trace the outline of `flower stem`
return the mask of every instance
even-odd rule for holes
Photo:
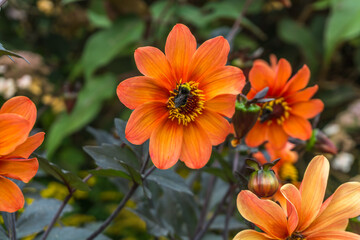
[[[8,228],[8,232],[10,240],[16,240],[16,228],[15,213],[7,213]]]
[[[232,43],[233,39],[236,35],[238,32],[240,28],[241,23],[245,15],[248,8],[252,1],[253,0],[246,0],[246,1],[240,14],[234,23],[231,29],[226,38],[230,44]]]

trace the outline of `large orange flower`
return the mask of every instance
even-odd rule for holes
[[[269,239],[288,240],[299,240],[303,239],[310,240],[360,240],[360,235],[345,231],[349,219],[360,215],[360,182],[350,182],[343,184],[323,203],[329,171],[329,161],[323,156],[316,156],[310,163],[305,173],[300,189],[291,184],[286,184],[281,188],[281,192],[287,200],[286,205],[281,206],[270,200],[262,200],[248,190],[240,192],[237,199],[238,210],[244,218],[252,222],[265,232],[261,233],[253,230],[246,230],[242,231],[235,236],[234,240],[265,240]]]
[[[16,179],[28,183],[36,173],[38,169],[38,162],[36,158],[29,158],[30,154],[38,147],[40,146],[44,138],[44,133],[41,132],[29,137],[29,134],[35,123],[37,112],[34,103],[26,97],[21,96],[17,97],[14,97],[4,103],[0,110],[0,196],[0,211],[15,212],[24,206],[24,197],[18,186],[8,178]]]
[[[287,60],[281,58],[278,63],[274,55],[271,56],[271,67],[264,60],[256,60],[249,74],[249,80],[251,83],[251,89],[247,96],[251,100],[255,94],[266,87],[270,87],[266,97],[275,99],[273,101],[262,104],[262,110],[258,121],[248,134],[246,138],[246,142],[248,146],[255,147],[267,141],[277,149],[283,148],[288,140],[289,136],[303,140],[310,139],[312,132],[312,127],[308,120],[314,117],[322,111],[324,106],[321,100],[317,99],[309,100],[316,92],[318,88],[317,84],[316,86],[305,88],[309,81],[310,77],[310,73],[309,68],[305,65],[288,81],[292,72],[291,66]]]
[[[165,56],[159,49],[152,47],[140,47],[135,52],[135,62],[140,72],[146,76],[132,77],[120,83],[117,89],[117,94],[121,102],[130,109],[135,109],[130,117],[125,130],[126,138],[134,144],[141,144],[150,138],[150,156],[155,166],[161,169],[171,168],[179,158],[190,168],[202,168],[208,161],[211,154],[212,145],[217,145],[224,141],[229,131],[229,123],[224,117],[233,117],[236,96],[242,89],[245,82],[242,70],[232,66],[225,66],[230,48],[228,42],[221,36],[206,41],[196,50],[196,40],[187,27],[181,24],[177,24],[170,33],[167,39],[165,49]]]

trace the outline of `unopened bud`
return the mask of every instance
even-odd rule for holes
[[[277,160],[276,160],[272,163],[267,163],[262,166],[259,165],[256,161],[249,159],[248,158],[247,163],[249,165],[255,170],[250,176],[248,184],[248,189],[258,196],[259,197],[263,197],[265,198],[273,196],[277,191],[279,186],[279,183],[274,171],[270,168],[272,167],[279,161]],[[255,161],[257,164],[257,168],[254,163]]]
[[[245,137],[246,135],[251,129],[255,124],[257,120],[260,113],[261,107],[254,103],[250,104],[246,103],[246,101],[236,101],[235,108],[235,112],[232,118],[232,122],[234,127],[235,137],[235,139],[231,142],[234,147],[240,142],[241,138]]]
[[[337,154],[337,149],[333,142],[321,131],[319,129],[315,129],[313,132],[312,136],[309,140],[307,144],[307,149],[310,150],[314,150],[318,152],[325,153],[329,153],[334,155]]]

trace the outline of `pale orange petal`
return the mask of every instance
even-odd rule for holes
[[[4,113],[0,115],[0,155],[5,155],[15,150],[15,148],[26,140],[28,136],[31,127],[30,122],[23,117],[17,114],[11,113]]]
[[[225,141],[225,139],[227,136],[229,132],[230,125],[228,121],[217,113],[207,109],[205,109],[202,114],[200,114],[196,120],[199,125],[203,128],[208,135],[209,138],[212,145],[217,145]]]
[[[30,181],[36,174],[39,166],[38,161],[35,157],[31,159],[1,159],[0,162],[0,175],[3,176],[15,179],[22,181],[26,183]]]
[[[193,122],[184,127],[183,142],[180,159],[190,168],[197,169],[202,168],[209,161],[212,149],[212,146],[208,135],[202,127],[198,125],[194,122]]]
[[[141,73],[156,80],[158,84],[164,87],[169,90],[175,89],[176,85],[176,81],[179,81],[179,79],[175,79],[170,64],[164,54],[159,49],[152,47],[141,47],[136,50],[134,56],[137,67]]]
[[[342,231],[338,231],[328,230],[327,231],[321,232],[316,233],[306,237],[306,239],[311,240],[360,240],[360,235],[354,233]]]
[[[335,192],[332,196],[331,200],[326,207],[321,213],[309,227],[305,232],[315,232],[330,229],[329,226],[335,224],[340,223],[343,221],[360,215],[360,207],[359,209],[360,201],[360,182],[347,182],[349,183],[342,184]]]
[[[18,96],[10,99],[4,103],[0,110],[0,114],[5,113],[13,113],[18,114],[22,116],[27,120],[30,122],[30,127],[31,129],[34,125],[36,120],[37,114],[36,106],[35,105],[29,98],[22,96]]]
[[[17,158],[28,158],[42,143],[44,139],[45,133],[43,132],[39,132],[30,137],[27,138],[25,142],[17,146],[15,150],[7,155],[6,157]]]
[[[201,45],[196,51],[193,56],[190,63],[189,70],[189,76],[184,80],[189,81],[193,81],[200,82],[210,73],[214,70],[223,66],[226,64],[228,55],[230,50],[230,46],[225,38],[221,36],[208,40]]]
[[[289,96],[285,98],[286,102],[290,105],[295,104],[293,103],[307,101],[312,97],[313,97],[316,92],[317,92],[318,88],[317,84],[312,87],[310,87],[298,92],[294,93],[293,93]]]
[[[256,195],[251,192],[247,190],[242,190],[239,194],[237,198],[237,206],[240,213],[244,218],[258,226],[262,230],[270,236],[279,239],[285,239],[288,237],[287,224],[287,220],[285,215],[281,207],[274,202],[270,200],[265,200],[259,199]]]
[[[134,144],[142,144],[148,139],[155,128],[158,127],[160,121],[168,117],[168,112],[166,106],[166,104],[158,102],[149,102],[151,103],[146,103],[136,108],[131,115],[126,126],[125,133],[127,140]]]
[[[12,181],[7,179],[0,176],[0,211],[8,212],[13,213],[11,212],[15,212],[20,209],[24,206],[24,197],[21,191],[17,185],[13,182]]]
[[[299,225],[298,230],[301,231],[305,230],[314,220],[319,212],[323,201],[328,179],[329,171],[329,163],[327,159],[323,156],[317,156],[312,159],[307,168],[305,172],[303,180],[300,187],[300,191],[302,199],[301,204],[301,208]]]
[[[239,68],[231,66],[225,66],[220,68],[216,71],[209,75],[202,81],[201,81],[199,85],[199,89],[203,90],[203,94],[205,95],[205,100],[208,100],[219,95],[224,94],[232,94],[236,95],[241,92],[245,84],[245,78],[242,71]]]
[[[292,137],[297,138],[302,140],[306,140],[310,138],[312,133],[312,127],[308,120],[302,117],[294,115],[290,115],[288,119],[287,118],[283,124],[283,128],[287,134],[291,136]]]
[[[287,208],[288,224],[288,228],[289,234],[292,234],[297,227],[298,226],[299,218],[299,214],[301,211],[301,196],[299,191],[294,185],[290,184],[284,184],[286,185],[282,186],[280,190],[283,196],[286,198],[287,202]]]
[[[124,105],[130,109],[134,109],[139,106],[145,103],[150,102],[156,101],[160,102],[165,103],[167,102],[170,95],[170,91],[158,84],[156,80],[145,76],[138,76],[140,77],[135,77],[127,79],[123,81],[118,85],[117,90],[117,95],[119,99]]]
[[[192,57],[196,50],[197,45],[195,37],[191,33],[189,29],[185,25],[181,24],[176,24],[168,35],[165,47],[165,53],[168,60],[175,74],[177,80],[184,78],[184,74],[187,72],[190,61]]]
[[[274,96],[279,95],[284,88],[287,81],[290,77],[292,72],[292,69],[290,63],[285,59],[281,58],[278,63],[276,71],[276,74],[274,86],[269,90],[269,94]]]
[[[251,130],[250,130],[245,139],[246,144],[250,147],[256,147],[262,144],[267,138],[269,128],[268,127],[266,123],[264,124],[263,124],[258,121]]]
[[[274,84],[275,73],[274,72],[269,66],[256,64],[258,65],[253,66],[249,73],[249,80],[251,84],[251,87],[257,92],[265,88],[266,87],[272,88]],[[250,95],[247,97],[251,99]]]
[[[205,102],[205,109],[209,109],[229,118],[233,116],[235,109],[236,95],[228,94],[222,94],[224,95],[219,95]]]
[[[284,131],[282,126],[277,124],[278,123],[272,123],[268,128],[268,136],[269,144],[276,149],[279,149],[283,148],[286,144],[288,139],[288,134]]]
[[[287,82],[287,83],[282,92],[284,93],[284,96],[288,96],[306,87],[310,79],[310,71],[306,64]]]
[[[271,238],[266,234],[254,231],[255,230],[244,230],[240,232],[232,239],[235,240],[270,240],[275,238]]]
[[[323,111],[324,107],[324,105],[322,101],[318,99],[312,99],[312,100],[304,102],[300,102],[292,105],[291,108],[290,112],[293,114],[294,114],[306,119],[312,118],[319,114],[319,113]]]
[[[182,145],[183,137],[183,125],[179,124],[176,120],[172,120],[167,118],[162,121],[157,128],[151,133],[149,149],[151,159],[155,166],[160,169],[167,169],[173,166],[177,162],[179,158]]]

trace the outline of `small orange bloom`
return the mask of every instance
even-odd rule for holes
[[[24,197],[21,191],[17,185],[7,178],[17,179],[26,183],[30,181],[35,175],[38,169],[38,162],[36,158],[29,158],[30,154],[37,148],[40,146],[44,138],[44,133],[41,132],[29,137],[29,134],[35,123],[37,112],[34,103],[26,97],[20,96],[18,97],[14,97],[5,102],[0,111],[0,197],[0,211],[11,212],[15,212],[24,206]]]
[[[244,218],[258,226],[265,233],[261,233],[254,230],[246,230],[242,231],[235,236],[234,240],[298,240],[304,239],[309,240],[360,240],[360,235],[344,231],[348,223],[348,219],[360,215],[360,182],[350,182],[343,184],[337,189],[333,195],[323,202],[330,168],[328,160],[323,156],[316,156],[310,163],[305,173],[303,180],[299,189],[291,184],[287,184],[281,187],[281,193],[287,200],[286,205],[281,206],[270,200],[264,200],[260,199],[250,191],[246,190],[239,193],[237,200],[237,206],[239,211]]]
[[[150,156],[156,168],[165,169],[172,167],[179,158],[190,168],[202,168],[208,161],[211,154],[212,145],[217,145],[223,142],[228,134],[230,125],[224,116],[231,118],[234,112],[236,95],[240,93],[245,83],[244,75],[240,69],[232,66],[225,66],[230,47],[227,41],[221,36],[206,41],[196,50],[196,40],[187,27],[181,24],[177,24],[170,33],[167,39],[165,49],[165,56],[159,49],[152,47],[140,47],[135,52],[135,62],[140,72],[145,75],[127,79],[118,85],[117,94],[121,102],[130,109],[135,109],[130,117],[125,130],[126,137],[132,144],[141,144],[150,138]]]
[[[275,100],[262,104],[262,110],[258,121],[248,134],[245,140],[248,146],[255,147],[267,141],[277,149],[284,147],[289,137],[297,138],[302,140],[306,140],[310,138],[312,133],[312,127],[308,120],[314,117],[322,111],[324,106],[321,100],[317,99],[309,99],[316,93],[318,86],[316,85],[312,87],[305,88],[309,81],[310,77],[310,73],[309,68],[305,65],[288,81],[292,72],[291,66],[287,60],[281,59],[277,62],[276,56],[271,55],[271,67],[264,60],[256,60],[249,74],[249,79],[252,88],[247,96],[250,100],[261,90],[268,86],[270,88],[265,98],[273,98]]]

